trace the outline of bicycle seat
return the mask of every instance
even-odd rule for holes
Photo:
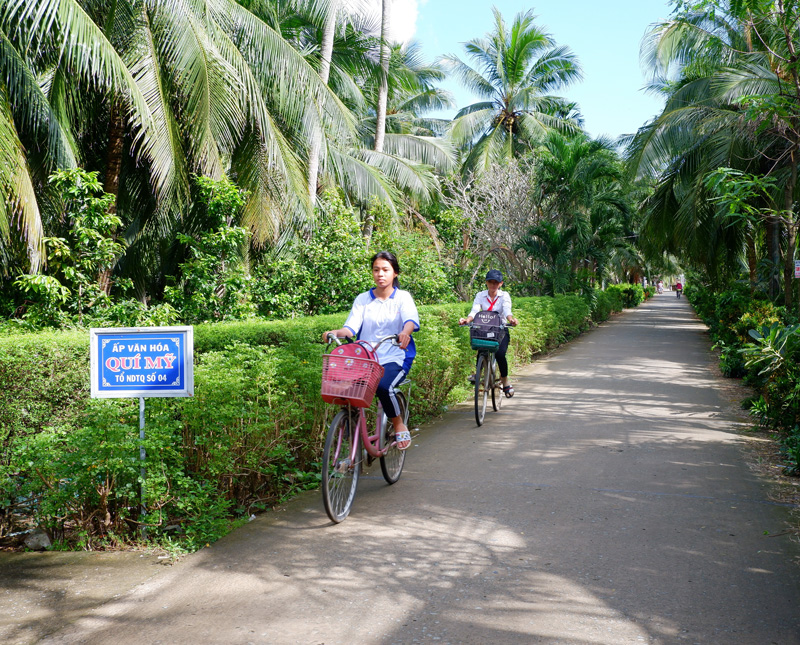
[[[395,386],[395,388],[399,388],[407,385],[411,383],[410,379],[406,378],[404,378],[404,380]]]

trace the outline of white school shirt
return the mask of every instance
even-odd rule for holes
[[[474,318],[475,314],[480,311],[494,311],[499,313],[504,323],[507,322],[507,317],[512,314],[512,307],[510,294],[498,288],[496,299],[497,299],[492,307],[492,301],[489,297],[489,290],[480,291],[475,297],[472,308],[469,315]]]
[[[414,332],[420,329],[418,311],[410,293],[395,287],[391,295],[382,301],[374,296],[374,288],[360,294],[355,300],[344,326],[356,335],[357,339],[373,342],[388,335],[399,334],[408,320],[414,323]],[[378,362],[382,365],[393,363],[404,365],[407,361],[408,367],[417,353],[413,337],[405,351],[387,341],[380,346],[377,352]]]

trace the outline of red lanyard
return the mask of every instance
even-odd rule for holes
[[[487,293],[487,301],[489,302],[489,306],[488,311],[492,311],[494,306],[497,302],[499,300],[500,296],[496,296],[494,300],[491,300]]]

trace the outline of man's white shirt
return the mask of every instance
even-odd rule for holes
[[[512,315],[512,306],[510,294],[498,288],[496,300],[489,297],[489,290],[479,291],[474,300],[469,316],[474,318],[475,314],[481,311],[490,311],[498,312],[505,323],[508,316]]]
[[[415,331],[419,329],[419,315],[413,299],[409,292],[395,288],[390,297],[384,300],[376,299],[373,288],[359,295],[355,300],[344,326],[354,333],[359,339],[374,342],[381,338],[401,332],[406,322],[413,322]],[[413,337],[406,351],[388,342],[381,345],[377,352],[379,364],[395,363],[403,365],[407,358],[412,358],[417,354]]]

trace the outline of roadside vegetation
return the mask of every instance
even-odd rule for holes
[[[527,12],[508,21],[496,10],[487,34],[468,43],[464,56],[425,62],[417,45],[387,42],[384,28],[337,2],[215,2],[180,6],[164,1],[45,0],[36,5],[0,0],[1,62],[6,73],[0,81],[0,441],[0,540],[34,524],[46,529],[59,547],[107,548],[147,538],[176,549],[195,549],[295,491],[318,485],[320,441],[329,411],[319,400],[320,331],[338,326],[356,294],[371,286],[368,258],[382,248],[396,253],[403,270],[401,280],[422,309],[413,412],[419,424],[464,398],[472,354],[457,324],[490,267],[503,270],[521,323],[512,343],[513,362],[523,363],[645,297],[638,283],[647,265],[636,244],[637,204],[646,189],[628,179],[616,145],[584,134],[579,110],[557,93],[581,77],[580,62]],[[193,324],[195,329],[195,398],[148,400],[146,425],[147,479],[140,501],[137,402],[88,398],[88,328]],[[452,121],[429,116],[454,102],[436,83],[453,73],[485,101],[461,109]]]

